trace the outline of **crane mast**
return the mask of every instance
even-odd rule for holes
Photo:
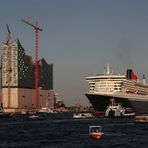
[[[6,81],[8,88],[8,103],[7,108],[11,107],[10,106],[11,92],[10,93],[11,89],[10,91],[11,77],[11,71],[12,73],[11,64],[11,50],[10,43],[11,35],[10,30],[8,24],[6,24],[7,32],[6,40],[5,43],[7,46],[7,65],[6,69],[7,77],[7,81]]]
[[[38,35],[39,31],[43,31],[42,30],[39,26],[38,28],[38,23],[37,21],[35,25],[23,19],[21,21],[30,26],[34,28],[35,32],[35,104],[34,104],[36,109],[37,107],[38,109],[39,104],[39,100],[38,87]]]

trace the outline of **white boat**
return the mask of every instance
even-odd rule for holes
[[[100,126],[89,126],[89,137],[92,139],[101,139],[103,137],[104,133],[102,131],[102,127]]]
[[[55,112],[51,109],[47,107],[42,107],[39,111],[29,116],[30,119],[47,119],[45,118],[49,116],[48,115],[56,113],[57,112]]]
[[[118,103],[117,104],[113,98],[109,100],[111,101],[110,102],[109,106],[108,106],[106,111],[105,114],[106,117],[133,117],[135,114],[132,109],[128,108],[127,109],[123,107]]]
[[[46,114],[53,113],[58,113],[54,111],[50,108],[48,107],[43,107],[37,112],[42,113],[48,113]]]
[[[32,119],[39,119],[39,116],[34,114],[35,115],[30,115],[29,118]]]
[[[92,113],[73,113],[73,119],[86,119],[93,118],[94,117]]]

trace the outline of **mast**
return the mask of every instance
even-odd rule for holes
[[[110,68],[108,63],[107,65],[107,69],[106,74],[109,75],[110,73]]]

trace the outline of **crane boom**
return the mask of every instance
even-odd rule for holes
[[[31,26],[35,29],[40,30],[38,31],[42,31],[44,30],[38,27],[38,26],[31,23],[23,19],[21,19],[21,21]]]
[[[10,35],[10,31],[9,26],[10,25],[6,24],[7,30]]]
[[[7,25],[6,23],[7,33],[6,40],[5,44],[8,45],[10,42],[11,37],[11,33],[9,27],[8,23]]]

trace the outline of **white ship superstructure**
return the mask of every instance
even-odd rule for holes
[[[103,75],[98,75],[94,76],[86,77],[86,81],[88,81],[89,85],[89,89],[90,87],[89,91],[90,93],[107,94],[113,94],[117,92],[120,92],[121,91],[121,87],[123,80],[126,80],[126,77],[124,75],[120,75],[114,74],[106,73]]]

